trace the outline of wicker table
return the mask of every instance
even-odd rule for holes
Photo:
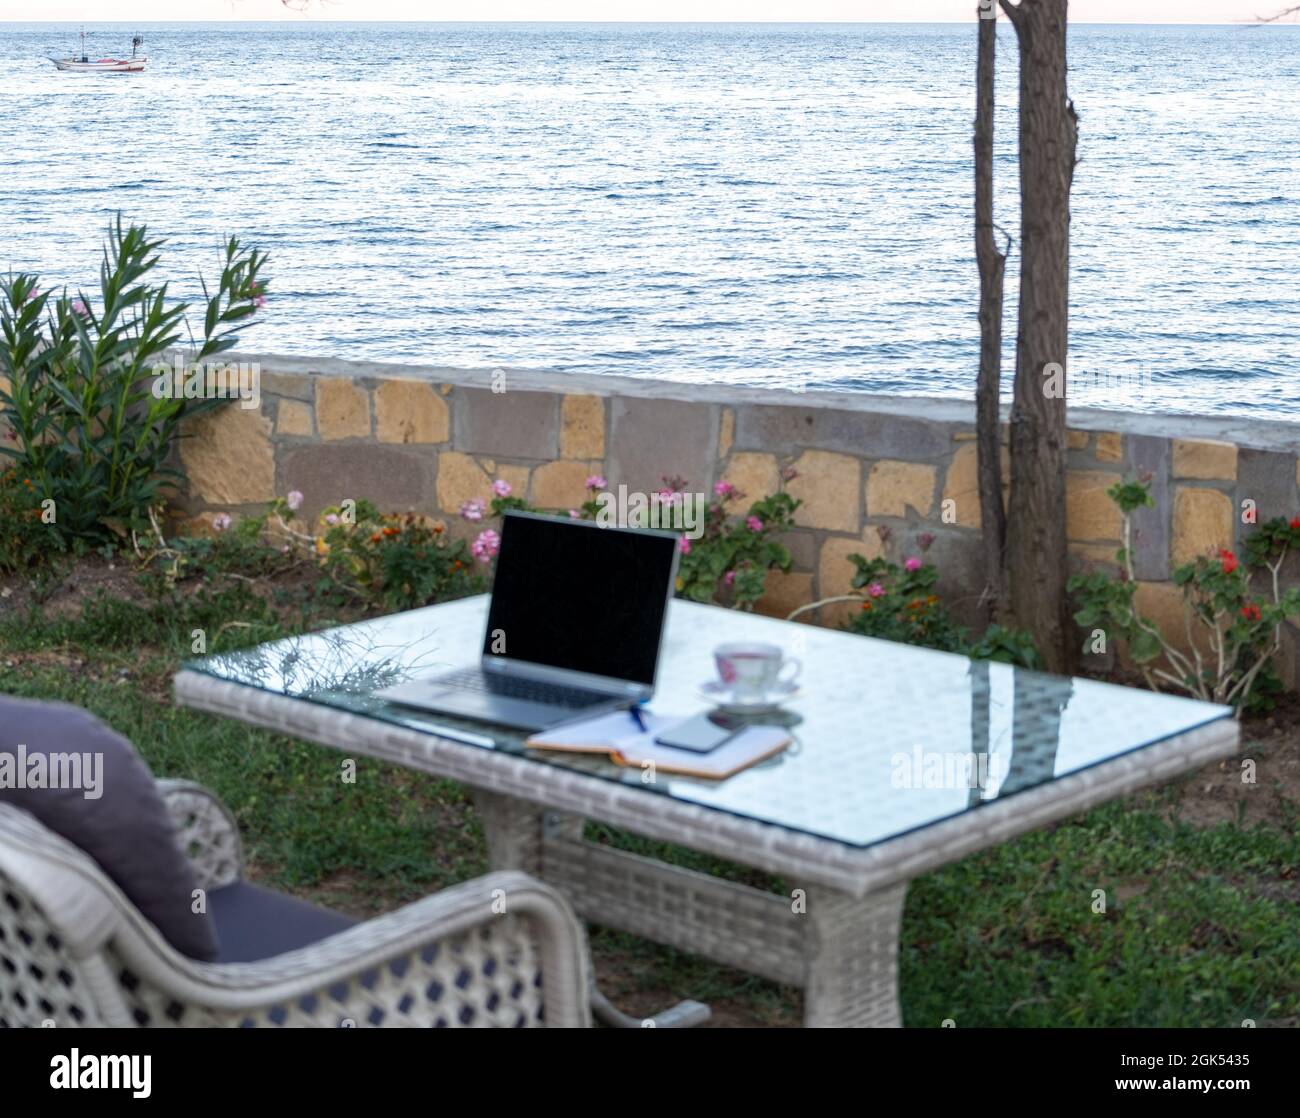
[[[604,760],[528,751],[519,735],[394,707],[372,697],[392,682],[475,663],[481,643],[488,599],[481,596],[191,662],[175,679],[177,702],[364,756],[461,781],[475,791],[495,868],[525,869],[559,887],[586,918],[805,989],[808,1026],[900,1026],[896,951],[907,882],[947,862],[1235,752],[1239,729],[1227,708],[1079,679],[1071,680],[712,607],[675,601],[670,612],[654,710],[688,712],[706,705],[696,689],[712,672],[710,649],[723,640],[761,639],[781,644],[804,661],[803,690],[786,708],[794,745],[773,760],[718,783],[618,767]],[[789,895],[763,891],[590,843],[581,836],[587,818],[779,874],[788,883]],[[439,726],[489,734],[481,746],[437,735]]]

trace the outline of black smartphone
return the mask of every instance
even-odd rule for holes
[[[701,753],[712,751],[736,735],[743,726],[725,721],[719,721],[707,714],[700,714],[656,736],[654,742],[659,745]]]

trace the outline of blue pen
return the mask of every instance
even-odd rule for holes
[[[642,732],[646,732],[648,729],[640,709],[639,705],[634,705],[629,708],[629,714]]]

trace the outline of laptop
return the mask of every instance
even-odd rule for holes
[[[653,693],[668,605],[675,587],[679,540],[675,532],[602,526],[590,521],[513,512],[504,514],[494,582],[479,665],[397,685],[378,694],[393,703],[494,724],[534,731],[647,700]]]

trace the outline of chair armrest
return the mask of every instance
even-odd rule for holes
[[[471,880],[354,927],[311,946],[256,963],[222,964],[195,963],[134,936],[119,936],[115,952],[139,982],[126,996],[138,1021],[142,1010],[154,1024],[167,1024],[180,1006],[180,1026],[246,1026],[343,1027],[456,1025],[544,1025],[548,1027],[590,1027],[590,969],[585,933],[573,910],[557,891],[524,873],[506,870]]]
[[[177,828],[179,846],[191,863],[200,888],[211,889],[230,884],[240,879],[243,869],[242,844],[235,819],[223,802],[212,792],[201,785],[190,781],[160,778],[155,784]]]

